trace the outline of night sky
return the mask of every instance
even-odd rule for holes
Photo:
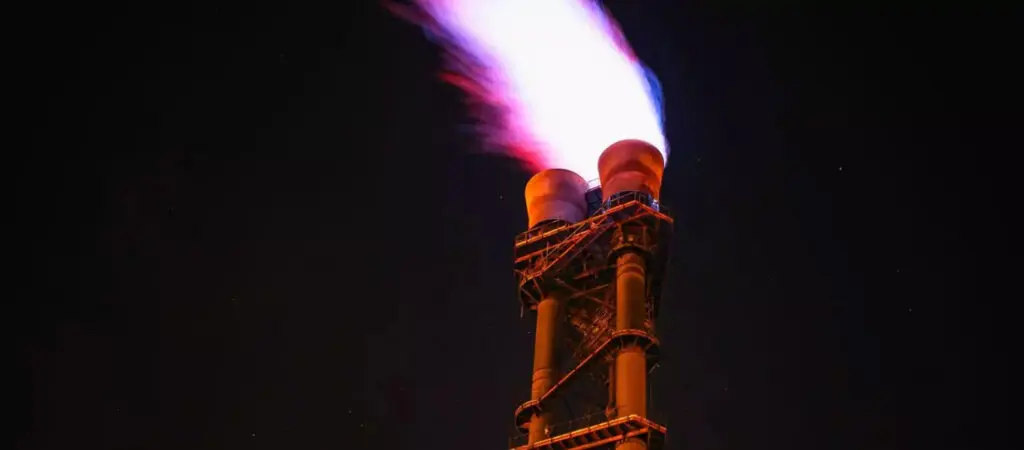
[[[513,160],[481,153],[459,91],[438,81],[441,56],[418,28],[391,16],[375,2],[331,2],[157,7],[146,2],[114,6],[40,4],[7,18],[32,31],[16,42],[17,81],[7,88],[32,99],[19,113],[28,123],[29,151],[16,152],[13,230],[15,293],[6,315],[15,330],[17,447],[28,449],[501,449],[512,431],[513,410],[529,396],[533,321],[520,317],[511,265],[513,237],[527,224],[522,192],[529,175]],[[653,414],[669,426],[669,449],[1004,449],[1009,421],[1008,331],[1000,324],[1015,313],[998,305],[1019,297],[1020,289],[1001,291],[989,280],[1011,277],[1006,214],[998,211],[995,152],[1019,150],[984,131],[1001,112],[984,104],[1001,101],[991,42],[1008,40],[1008,30],[973,13],[933,5],[930,9],[753,7],[754,2],[621,1],[607,2],[639,57],[657,73],[664,90],[667,134],[672,150],[662,196],[677,220],[658,331],[662,341],[662,367],[653,374]]]

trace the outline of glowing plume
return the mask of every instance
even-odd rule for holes
[[[465,90],[478,117],[483,137],[490,143],[522,160],[533,169],[562,168],[571,170],[590,180],[597,179],[597,157],[610,144],[623,139],[641,139],[659,148],[667,159],[668,153],[661,125],[659,92],[656,80],[636,59],[613,19],[593,0],[415,0],[420,15],[410,19],[424,26],[428,34],[448,50],[450,70],[444,78]]]

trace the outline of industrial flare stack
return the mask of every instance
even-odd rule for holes
[[[542,171],[528,181],[525,191],[529,228],[515,240],[515,267],[520,298],[524,308],[537,312],[531,397],[515,411],[515,426],[523,433],[510,443],[512,449],[576,449],[613,448],[624,450],[660,449],[666,429],[650,418],[648,376],[657,364],[659,344],[653,332],[672,221],[658,203],[665,160],[659,150],[644,141],[624,140],[607,147],[598,160],[601,187],[591,189],[579,175],[561,168]]]

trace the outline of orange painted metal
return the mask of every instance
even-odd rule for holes
[[[542,222],[552,220],[563,220],[571,223],[580,221],[585,218],[587,210],[585,195],[588,188],[587,182],[581,177],[572,171],[561,169],[548,169],[534,175],[527,183],[525,189],[525,197],[528,216],[528,227],[532,228]]]
[[[624,140],[615,143],[608,147],[601,155],[598,162],[598,169],[601,182],[602,200],[606,201],[612,196],[621,192],[632,191],[643,192],[651,195],[655,199],[659,198],[665,164],[664,158],[659,150],[650,144],[639,140]]]

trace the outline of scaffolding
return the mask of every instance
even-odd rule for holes
[[[654,334],[654,320],[657,315],[668,244],[673,221],[664,209],[649,195],[638,192],[625,192],[600,203],[601,194],[598,187],[586,193],[591,215],[577,223],[555,222],[536,227],[515,237],[515,269],[518,285],[518,294],[524,310],[536,310],[539,303],[554,291],[566,293],[565,315],[570,331],[562,344],[566,346],[562,363],[564,374],[538,398],[524,402],[515,411],[515,429],[525,433],[532,418],[556,412],[563,405],[577,405],[560,415],[565,419],[561,424],[548,426],[546,438],[529,444],[522,435],[510,440],[510,449],[575,449],[612,448],[623,439],[642,438],[651,450],[661,448],[666,428],[643,415],[632,414],[616,418],[610,391],[613,381],[608,367],[618,352],[625,348],[640,348],[646,356],[648,374],[656,367],[659,355],[659,343]],[[616,329],[616,286],[617,256],[625,250],[643,256],[646,313],[641,328]],[[608,397],[608,409],[600,413],[574,416],[572,410],[585,411],[573,386],[592,391],[585,398]],[[600,387],[586,385],[584,374],[590,374]]]

